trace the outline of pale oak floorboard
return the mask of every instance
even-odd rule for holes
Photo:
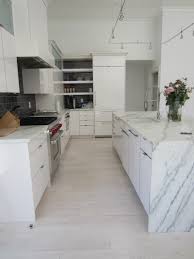
[[[147,217],[139,200],[127,176],[123,170],[120,162],[114,151],[112,150],[111,139],[73,139],[62,158],[59,169],[53,181],[53,185],[47,190],[37,210],[37,222],[34,229],[30,230],[25,224],[12,224],[0,225],[0,259],[184,259],[194,259],[194,233],[166,234],[147,234]]]

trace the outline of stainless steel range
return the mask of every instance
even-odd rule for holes
[[[57,118],[59,117],[53,117],[53,114],[50,114],[46,116],[31,116],[24,118],[23,117],[20,121],[21,126],[38,125],[48,125],[48,139],[50,143],[50,147],[49,151],[50,155],[51,176],[53,176],[57,169],[60,161],[61,153],[61,137],[63,133],[63,130],[61,130],[62,124],[60,123],[60,119]]]

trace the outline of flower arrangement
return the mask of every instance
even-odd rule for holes
[[[192,88],[188,87],[187,86],[187,78],[183,78],[182,80],[179,79],[177,80],[173,83],[169,83],[169,85],[164,87],[164,95],[166,98],[166,105],[170,107],[169,108],[168,119],[175,121],[181,121],[181,109],[182,107],[188,99],[190,99],[189,95],[192,91]]]

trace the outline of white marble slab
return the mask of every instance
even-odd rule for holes
[[[5,137],[0,137],[0,144],[11,143],[15,143],[30,142],[31,140],[32,139],[38,135],[42,133],[40,132],[46,132],[46,131],[48,128],[48,126],[20,126],[16,131],[9,135]]]
[[[151,112],[133,112],[131,113],[116,113],[117,116],[127,125],[135,130],[153,144],[152,158],[150,200],[150,209],[148,215],[148,228],[149,232],[189,232],[194,231],[194,136],[194,125],[193,121],[185,120],[181,122],[169,122],[166,120],[156,121],[156,113]],[[193,133],[191,135],[180,135],[181,132]]]

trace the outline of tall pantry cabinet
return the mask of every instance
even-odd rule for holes
[[[126,62],[126,58],[125,54],[111,54],[107,55],[103,54],[93,55],[93,72],[94,94],[95,118],[95,136],[103,136],[112,135],[112,112],[114,111],[125,110],[125,84]]]

